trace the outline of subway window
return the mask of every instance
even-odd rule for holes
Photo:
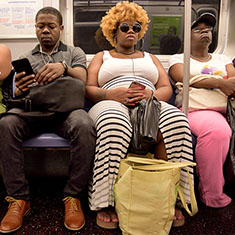
[[[173,1],[167,0],[163,1],[153,0],[146,1],[131,1],[137,3],[143,7],[147,11],[150,21],[148,30],[143,39],[137,45],[138,49],[147,51],[153,54],[172,55],[170,54],[180,53],[183,51],[184,27],[184,1],[182,0]],[[87,1],[73,0],[74,34],[74,45],[83,48],[86,54],[94,54],[104,49],[110,49],[111,47],[107,41],[103,37],[99,27],[101,20],[107,11],[119,1],[109,1],[105,0],[101,1],[97,0],[89,0]],[[200,15],[204,12],[209,12],[215,15],[217,23],[213,31],[213,42],[210,47],[210,52],[212,52],[216,49],[218,36],[218,24],[220,8],[220,0],[192,0],[192,20],[196,19],[197,15]]]

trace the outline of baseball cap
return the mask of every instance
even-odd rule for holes
[[[196,20],[192,22],[191,29],[193,29],[198,23],[203,22],[207,23],[211,26],[214,27],[216,23],[216,19],[214,15],[211,13],[204,13],[200,15]]]

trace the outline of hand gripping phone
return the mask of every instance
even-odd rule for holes
[[[17,73],[24,72],[25,72],[25,76],[32,75],[30,74],[35,74],[28,59],[27,58],[24,58],[20,59],[12,61],[12,64],[14,68]],[[29,88],[34,87],[38,85],[38,82],[34,82],[28,85]]]
[[[27,58],[24,58],[20,59],[12,61],[12,64],[16,72],[19,73],[24,71],[26,73],[26,77],[28,75],[34,74],[34,72],[28,59]]]
[[[140,88],[145,89],[145,85],[138,83],[140,82],[134,81],[130,84],[129,88],[133,88],[142,87]]]

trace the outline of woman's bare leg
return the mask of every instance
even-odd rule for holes
[[[160,131],[158,131],[157,139],[157,143],[154,150],[154,158],[159,159],[165,160],[166,161],[168,160],[166,152],[165,145],[162,135]]]

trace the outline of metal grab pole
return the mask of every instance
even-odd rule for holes
[[[190,68],[190,64],[191,44],[191,0],[186,0],[188,1],[184,1],[185,5],[184,10],[184,67],[183,86],[183,95],[182,106],[182,110],[187,116],[188,110],[189,90],[189,84]]]

